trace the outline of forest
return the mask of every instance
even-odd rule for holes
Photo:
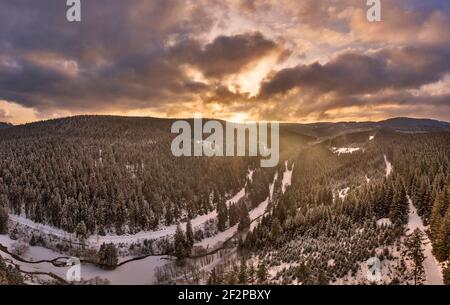
[[[173,238],[158,241],[162,254],[175,259],[176,265],[156,269],[158,283],[261,284],[319,284],[372,283],[364,278],[364,263],[375,258],[379,260],[384,273],[383,284],[423,284],[428,280],[423,265],[426,245],[431,244],[432,254],[441,264],[444,282],[449,282],[450,236],[450,135],[447,124],[441,131],[436,123],[390,120],[376,126],[370,123],[305,125],[280,124],[280,159],[287,162],[274,168],[260,168],[258,157],[174,157],[170,152],[170,143],[174,136],[170,132],[171,120],[101,116],[81,116],[5,128],[0,133],[0,234],[8,233],[8,215],[16,215],[72,233],[82,240],[92,235],[124,235],[176,226]],[[123,251],[112,243],[103,243],[92,257],[101,268],[115,270]],[[21,272],[13,265],[0,261],[0,278],[7,283],[23,282]],[[218,248],[203,249],[199,244],[206,238],[228,232],[234,228],[238,229]],[[130,244],[126,253],[154,254],[154,240],[144,240],[142,245]],[[218,216],[203,224],[202,230],[192,226],[191,219],[216,211]],[[410,229],[411,215],[416,210],[425,230]],[[249,213],[267,199],[267,208],[256,220]],[[244,185],[245,193],[235,202],[227,203]],[[43,244],[42,237],[32,235],[30,245]],[[292,180],[286,187],[284,174],[292,169]],[[215,256],[221,259],[213,264]]]

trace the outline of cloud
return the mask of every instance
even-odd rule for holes
[[[202,47],[198,41],[189,41],[183,42],[173,48],[172,52],[175,57],[183,62],[191,64],[199,68],[206,77],[219,78],[229,74],[234,74],[240,72],[246,67],[266,56],[270,53],[278,49],[277,44],[273,41],[267,39],[259,32],[245,33],[232,36],[226,36],[222,35],[217,37],[211,42]]]
[[[283,94],[295,88],[306,91],[310,90],[317,93],[335,92],[341,94],[353,94],[372,93],[386,89],[402,89],[415,88],[425,84],[437,81],[442,78],[445,73],[450,72],[450,49],[444,48],[422,48],[407,47],[403,48],[384,49],[372,54],[343,53],[325,64],[315,63],[308,65],[301,65],[279,71],[271,78],[263,82],[261,90],[261,97],[269,97],[276,94]]]
[[[164,116],[187,116],[189,111],[201,111],[218,116],[244,112],[252,119],[306,120],[356,117],[359,110],[379,116],[400,113],[408,107],[426,113],[437,113],[450,119],[447,93],[433,94],[422,87],[432,84],[439,84],[450,71],[450,4],[442,1],[383,0],[382,23],[370,23],[365,19],[366,1],[354,0],[260,0],[198,0],[194,1],[162,0],[99,0],[82,2],[82,23],[68,23],[65,19],[65,1],[43,0],[38,1],[16,0],[2,2],[0,12],[0,99],[9,101],[2,109],[14,117],[8,120],[20,121],[20,116],[25,113],[23,121],[38,117],[84,113],[148,113]],[[28,111],[10,111],[13,105],[19,105]]]

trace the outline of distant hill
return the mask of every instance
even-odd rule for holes
[[[398,118],[394,118],[376,122],[352,122],[322,123],[300,124],[293,123],[283,124],[284,127],[292,131],[313,137],[322,138],[331,138],[340,135],[357,132],[371,131],[378,129],[388,128],[398,132],[412,133],[441,132],[450,131],[450,123],[436,120],[428,119]]]
[[[8,123],[0,122],[0,129],[5,129],[13,126],[12,124]]]
[[[114,138],[130,138],[138,139],[154,133],[170,133],[170,127],[176,119],[165,119],[145,117],[101,116],[92,115],[90,116],[79,116],[36,122],[28,124],[14,126],[8,123],[0,123],[0,129],[11,128],[8,134],[13,137],[18,136],[47,135],[82,136],[101,137],[106,136]],[[298,140],[304,143],[315,139],[330,139],[342,135],[359,132],[370,132],[380,129],[387,129],[398,132],[407,133],[450,132],[450,123],[431,119],[419,119],[400,117],[376,122],[372,121],[360,122],[323,122],[306,124],[296,123],[282,123],[280,130],[283,139],[289,138],[288,142],[292,144],[293,137]],[[189,122],[193,119],[187,119]]]

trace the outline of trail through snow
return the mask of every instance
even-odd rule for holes
[[[386,153],[385,155],[384,153],[384,159],[386,167],[386,178],[391,174],[393,169],[392,165],[387,159]]]
[[[432,246],[430,241],[426,233],[426,228],[423,223],[420,217],[417,213],[417,211],[410,197],[408,196],[409,207],[408,226],[407,224],[409,234],[413,232],[417,228],[421,230],[426,238],[424,247],[424,251],[425,259],[423,265],[425,271],[426,281],[426,285],[443,285],[442,270],[440,265],[432,253]]]

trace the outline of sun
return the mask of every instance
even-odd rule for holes
[[[229,121],[235,123],[241,123],[245,122],[248,118],[248,114],[243,112],[238,112],[233,116],[229,118]]]

